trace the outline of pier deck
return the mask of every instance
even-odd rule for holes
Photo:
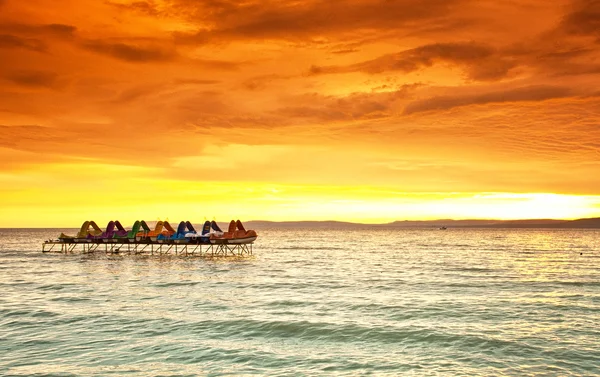
[[[248,256],[252,255],[252,243],[241,244],[227,243],[180,243],[171,241],[159,242],[126,242],[115,240],[117,242],[99,242],[95,241],[87,242],[65,242],[58,240],[47,240],[42,245],[42,252],[69,253],[87,253],[104,252],[110,254],[159,255],[205,256]]]

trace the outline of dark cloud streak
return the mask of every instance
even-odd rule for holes
[[[577,0],[573,2],[574,6],[574,9],[564,17],[558,28],[568,34],[574,35],[593,36],[598,37],[597,42],[600,43],[600,0]]]
[[[370,74],[377,74],[389,71],[397,71],[408,73],[432,66],[438,62],[446,62],[465,67],[470,78],[483,81],[490,81],[505,78],[515,63],[499,55],[496,50],[487,45],[472,42],[464,43],[438,43],[425,45],[397,53],[387,54],[378,58],[346,66],[311,66],[309,74],[324,74],[354,72],[362,72]]]
[[[40,52],[45,52],[47,48],[46,44],[42,41],[38,39],[30,38],[22,38],[14,35],[6,34],[0,34],[0,48],[20,48],[33,51]]]
[[[518,102],[531,101],[541,101],[550,99],[567,97],[572,94],[572,90],[566,87],[554,86],[540,85],[536,86],[521,87],[513,89],[496,91],[486,93],[458,96],[439,96],[412,102],[407,105],[404,110],[405,115],[434,110],[446,110],[460,106],[477,105],[493,103]]]
[[[37,88],[56,88],[59,84],[59,77],[56,73],[52,72],[44,71],[18,71],[3,75],[3,78],[18,85],[26,87]]]
[[[176,59],[177,55],[174,50],[155,46],[142,46],[120,42],[114,42],[99,40],[89,40],[82,43],[82,48],[104,55],[110,56],[120,60],[133,63],[156,62],[161,62],[172,61]]]
[[[9,34],[13,34],[29,36],[44,37],[73,38],[77,29],[75,26],[71,25],[55,23],[45,24],[34,24],[12,23],[0,24],[0,32]]]
[[[332,122],[341,121],[347,121],[361,119],[367,119],[386,118],[394,115],[394,109],[398,101],[406,98],[421,84],[403,85],[397,90],[389,92],[373,93],[354,93],[345,97],[323,96],[316,93],[295,99],[297,105],[285,107],[277,110],[276,114],[297,119],[315,119]]]

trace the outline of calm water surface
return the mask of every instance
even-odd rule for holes
[[[243,375],[296,376],[354,375],[471,376],[583,376],[600,375],[600,230],[523,230],[429,229],[407,230],[260,230],[253,257],[242,259],[219,259],[143,256],[41,254],[41,241],[56,237],[62,230],[2,230],[0,235],[0,376],[239,376]]]

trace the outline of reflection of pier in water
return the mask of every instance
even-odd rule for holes
[[[108,254],[158,255],[202,256],[247,256],[252,255],[252,249],[253,243],[229,243],[225,242],[213,243],[181,243],[169,241],[163,242],[63,242],[59,240],[47,240],[42,245],[42,252],[71,253],[89,253],[104,252]]]

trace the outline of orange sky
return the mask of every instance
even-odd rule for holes
[[[0,226],[78,226],[85,220],[108,221],[210,219],[332,220],[384,222],[402,219],[471,218],[600,217],[600,1],[374,0],[324,1],[66,0],[0,0]]]

